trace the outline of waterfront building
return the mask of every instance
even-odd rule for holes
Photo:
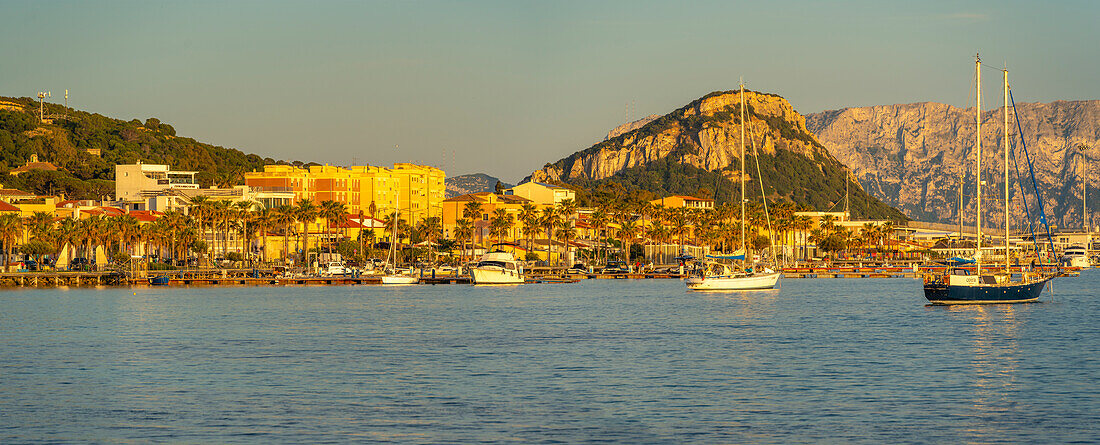
[[[115,199],[121,201],[141,201],[149,196],[157,194],[169,189],[198,189],[199,185],[195,178],[197,172],[191,171],[172,171],[168,165],[156,164],[144,164],[140,162],[136,164],[120,164],[115,166]]]
[[[714,205],[715,201],[713,199],[699,198],[681,195],[674,195],[653,200],[649,202],[654,205],[660,205],[666,208],[677,208],[706,209],[714,209]]]
[[[301,200],[310,200],[317,204],[326,201],[335,201],[345,204],[349,213],[379,216],[393,213],[400,203],[401,218],[414,224],[428,217],[441,217],[445,191],[445,172],[437,168],[406,163],[396,163],[393,168],[371,166],[353,166],[349,168],[316,165],[303,168],[287,165],[266,165],[262,171],[245,173],[245,182],[256,194],[258,201],[268,208],[284,205],[292,205]]]
[[[536,182],[527,182],[508,189],[504,191],[503,195],[512,195],[525,198],[538,205],[559,205],[562,201],[569,200],[575,201],[576,197],[575,191],[566,187],[555,185]]]

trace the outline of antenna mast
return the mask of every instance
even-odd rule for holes
[[[977,204],[976,227],[976,237],[977,241],[976,246],[976,275],[980,276],[981,272],[981,260],[982,256],[981,247],[982,236],[981,225],[981,152],[981,102],[980,98],[981,84],[980,67],[981,69],[980,55],[976,54],[976,159]]]
[[[740,95],[740,158],[740,175],[741,197],[740,201],[741,217],[741,248],[743,252],[747,252],[745,242],[745,190],[744,177],[746,169],[744,161],[744,133],[745,115],[744,88],[743,79],[739,79]],[[746,261],[749,259],[746,256]]]
[[[1006,273],[1011,273],[1010,236],[1010,218],[1009,195],[1009,177],[1008,173],[1009,151],[1009,127],[1008,104],[1008,93],[1007,66],[1003,71],[1004,111],[1004,194],[1005,216],[1005,236],[1004,240],[1005,246],[1005,257]]]

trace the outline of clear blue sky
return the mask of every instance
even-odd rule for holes
[[[843,107],[928,101],[968,104],[973,54],[979,50],[990,65],[1008,63],[1017,101],[1100,98],[1100,2],[944,1],[743,2],[476,1],[310,2],[0,2],[0,96],[28,96],[49,89],[57,103],[67,87],[73,107],[123,119],[156,117],[175,126],[179,134],[265,156],[337,164],[419,162],[445,167],[449,175],[484,172],[512,182],[549,163],[598,141],[611,128],[631,118],[670,111],[710,91],[735,88],[740,75],[752,89],[782,94],[802,113]]]

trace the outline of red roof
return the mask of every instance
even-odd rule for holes
[[[698,197],[679,195],[675,195],[673,196],[668,197],[670,198],[675,197],[680,198],[687,201],[713,201],[712,199],[696,198]]]
[[[127,213],[139,221],[146,222],[152,222],[156,220],[158,216],[163,215],[159,212],[149,211],[136,210],[134,210]]]
[[[20,173],[32,170],[58,170],[58,167],[48,162],[29,162],[25,166],[17,168],[11,170],[11,173]]]
[[[335,226],[335,228],[366,229],[379,228],[384,227],[385,223],[381,220],[365,217],[360,220],[359,218],[349,214],[342,223]]]
[[[0,212],[19,212],[20,210],[19,208],[13,205],[3,201],[0,201]]]

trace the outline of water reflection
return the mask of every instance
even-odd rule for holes
[[[1017,377],[1019,362],[1019,340],[1020,324],[1017,305],[966,305],[948,307],[948,312],[959,317],[960,321],[969,324],[972,330],[971,367],[974,376],[970,379],[973,399],[970,403],[972,420],[963,431],[974,442],[984,442],[1003,432],[1002,421],[1015,421],[1020,414],[1017,408],[1019,391]]]

